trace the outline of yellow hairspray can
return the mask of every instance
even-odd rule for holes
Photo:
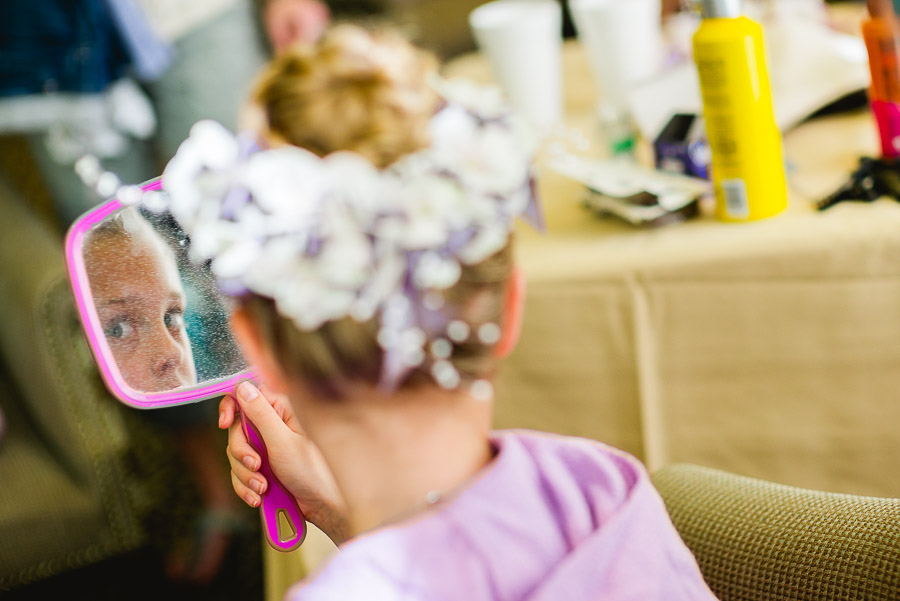
[[[759,24],[741,15],[740,0],[703,0],[703,19],[693,39],[694,57],[698,71],[708,138],[712,155],[711,173],[716,195],[716,217],[721,220],[742,222],[766,218],[779,213],[787,207],[787,190],[780,134],[775,119],[765,56],[762,29]]]

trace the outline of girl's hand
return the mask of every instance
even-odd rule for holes
[[[316,525],[338,545],[347,539],[345,505],[334,479],[319,450],[305,435],[293,412],[288,399],[265,389],[258,389],[250,382],[243,382],[235,388],[235,397],[227,396],[221,400],[219,410],[219,428],[229,429],[227,455],[231,466],[232,484],[237,495],[252,507],[258,507],[268,484],[263,475],[258,472],[261,458],[246,439],[241,426],[239,412],[243,412],[255,425],[266,445],[271,468],[286,488],[296,499],[307,520]]]

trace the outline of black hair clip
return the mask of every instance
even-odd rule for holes
[[[881,158],[862,157],[857,168],[851,175],[848,181],[834,192],[817,204],[817,209],[821,211],[844,201],[871,202],[885,196],[900,201],[900,165],[894,161]]]

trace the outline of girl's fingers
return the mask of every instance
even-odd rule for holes
[[[260,496],[266,491],[267,483],[264,477],[256,471],[260,464],[260,458],[247,441],[242,430],[238,415],[236,419],[237,404],[233,398],[225,396],[220,403],[219,426],[228,428],[228,445],[225,452],[231,468],[231,478],[234,491],[245,502],[252,507],[258,507],[261,501]]]
[[[258,470],[261,462],[261,458],[247,440],[244,434],[238,418],[229,428],[228,439],[228,445],[226,449],[226,453],[230,462],[241,464],[249,470],[254,471]]]
[[[266,396],[253,382],[247,380],[240,383],[236,388],[236,399],[243,419],[249,418],[256,428],[266,445],[270,447],[282,447],[290,444],[290,439],[293,433],[272,403]]]
[[[288,427],[292,431],[299,434],[305,434],[298,421],[295,417],[289,399],[286,395],[277,393],[264,384],[259,386],[259,390],[265,398],[269,401],[276,413]]]
[[[220,402],[219,407],[218,425],[220,429],[228,429],[234,422],[237,405],[234,399],[229,396],[224,396]]]
[[[240,482],[258,494],[263,494],[268,486],[265,477],[254,470],[249,468],[245,463],[230,453],[228,453],[228,458],[230,465],[233,478],[237,478]]]
[[[255,508],[259,506],[261,501],[260,496],[249,488],[237,478],[233,471],[232,474],[232,482],[235,493],[250,506]]]

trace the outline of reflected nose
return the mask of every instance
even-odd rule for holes
[[[154,351],[152,368],[153,374],[161,388],[174,388],[181,384],[177,372],[185,358],[185,350],[177,339],[173,338],[167,328],[161,327],[156,329],[156,334],[152,340]]]

